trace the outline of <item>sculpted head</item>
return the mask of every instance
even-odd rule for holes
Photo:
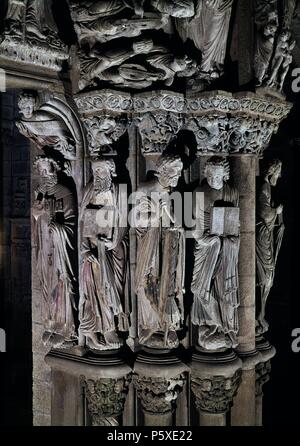
[[[282,162],[278,159],[274,159],[270,164],[267,170],[266,177],[266,178],[272,186],[276,186],[277,183],[279,178],[280,178],[282,170]]]
[[[96,158],[91,161],[92,166],[93,176],[94,188],[95,192],[104,192],[110,190],[112,184],[112,180],[116,175],[116,167],[113,159],[109,158]]]
[[[29,119],[32,117],[36,107],[36,97],[31,94],[23,93],[19,95],[18,101],[18,105],[20,113],[25,117],[23,118]]]
[[[42,155],[36,157],[33,166],[42,178],[46,181],[52,183],[57,183],[57,174],[61,169],[59,165],[54,159]]]
[[[160,184],[164,187],[176,187],[181,174],[183,168],[183,164],[179,156],[164,155],[160,159],[156,165],[156,171],[155,175],[156,175]]]
[[[228,181],[230,176],[230,169],[229,162],[224,158],[216,156],[212,156],[207,162],[205,166],[204,174],[208,184],[212,188],[217,190],[221,190],[224,186],[224,182]]]

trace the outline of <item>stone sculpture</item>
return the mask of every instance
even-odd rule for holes
[[[191,288],[194,296],[191,318],[192,322],[198,329],[198,345],[205,350],[210,351],[237,347],[237,336],[238,328],[237,309],[239,304],[238,295],[238,264],[239,242],[239,210],[238,206],[239,200],[238,192],[227,184],[230,173],[229,162],[224,158],[214,156],[208,160],[205,166],[205,181],[195,190],[194,211],[196,226],[194,233],[195,241],[195,261],[192,284]]]
[[[80,334],[85,336],[87,347],[98,350],[113,350],[121,347],[122,341],[117,331],[128,331],[129,327],[128,318],[129,309],[127,292],[128,276],[127,262],[128,258],[127,202],[127,191],[118,184],[113,183],[113,179],[116,175],[115,162],[111,159],[92,159],[93,181],[88,184],[84,192],[80,213],[81,251],[80,291],[81,295],[80,308]]]
[[[77,231],[76,222],[77,221],[75,200],[72,192],[58,181],[58,174],[61,170],[56,161],[45,156],[38,156],[34,164],[41,178],[41,182],[34,192],[34,200],[32,210],[34,225],[33,231],[36,250],[36,264],[42,292],[42,312],[44,323],[44,331],[43,340],[45,344],[54,347],[69,347],[77,338],[73,313],[76,306],[74,291],[74,258],[76,258],[76,236]]]
[[[257,281],[257,285],[259,292],[259,296],[257,316],[257,324],[256,331],[258,335],[265,333],[268,329],[268,324],[265,318],[267,298],[273,285],[277,259],[281,246],[284,233],[284,227],[282,215],[283,209],[282,205],[275,207],[272,198],[272,189],[276,186],[282,170],[282,164],[280,160],[273,160],[264,176],[263,184],[260,189],[258,197],[257,214],[256,249]]]
[[[138,303],[138,338],[141,345],[154,348],[169,349],[176,348],[179,343],[176,331],[180,329],[183,318],[183,288],[185,261],[185,250],[183,230],[177,225],[170,206],[170,188],[176,186],[182,171],[183,165],[179,157],[163,155],[156,164],[155,178],[140,186],[138,190],[139,198],[134,208],[134,225],[136,229],[138,240],[135,286]],[[164,224],[166,217],[170,224]]]

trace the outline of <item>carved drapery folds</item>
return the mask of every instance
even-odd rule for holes
[[[115,378],[102,378],[98,380],[87,378],[81,375],[81,384],[84,389],[89,413],[91,417],[92,425],[95,426],[119,426],[119,417],[123,414],[125,401],[128,391],[128,387],[132,378],[129,374],[124,377]]]
[[[147,2],[137,1],[110,0],[91,2],[70,1],[71,13],[80,46],[80,62],[81,78],[78,86],[80,91],[89,86],[103,83],[136,89],[148,88],[155,84],[170,86],[179,78],[193,79],[191,84],[199,90],[208,82],[212,81],[221,76],[226,53],[227,41],[233,0],[201,1],[185,0],[151,1]],[[180,52],[174,52],[174,44],[177,40],[181,40],[183,44]],[[193,45],[193,51],[188,46],[191,41]]]
[[[295,7],[295,2],[282,0],[278,2],[274,0],[269,1],[263,0],[256,0],[255,19],[257,30],[255,58],[255,73],[257,86],[273,89],[282,92],[284,81],[288,72],[292,59],[292,52],[295,46],[295,40],[293,39],[290,27],[293,14]],[[282,15],[282,8],[285,13]]]
[[[230,168],[228,161],[224,158],[215,156],[209,159],[205,166],[205,178],[201,184],[195,191],[194,215],[196,220],[196,228],[194,232],[195,242],[193,279],[191,289],[194,295],[194,301],[191,316],[191,320],[198,330],[198,345],[208,351],[216,351],[222,349],[237,347],[238,321],[237,309],[239,305],[238,263],[240,222],[239,217],[239,196],[237,190],[229,186]],[[204,193],[204,202],[196,198]]]
[[[277,260],[281,246],[284,233],[283,212],[283,205],[274,206],[272,196],[272,189],[276,186],[282,170],[282,162],[279,160],[273,160],[264,174],[263,180],[258,193],[257,215],[256,236],[256,256],[257,278],[257,316],[256,331],[257,335],[262,335],[268,331],[268,324],[265,318],[267,299],[273,285]]]
[[[54,20],[52,12],[52,0],[46,2],[42,0],[27,0],[23,1],[17,0],[9,0],[5,21],[5,28],[0,45],[0,59],[7,61],[13,61],[28,65],[33,65],[37,67],[60,72],[63,61],[67,60],[69,56],[67,47],[59,40],[57,26]]]

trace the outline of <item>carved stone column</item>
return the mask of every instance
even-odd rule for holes
[[[274,347],[267,342],[262,341],[257,344],[257,350],[260,352],[261,360],[256,366],[256,393],[255,391],[256,399],[256,426],[263,426],[263,388],[264,384],[268,382],[270,378],[271,368],[271,360],[275,355],[276,351]]]
[[[117,426],[122,423],[122,417],[127,394],[131,378],[131,368],[121,360],[108,354],[103,356],[75,356],[59,351],[48,353],[45,359],[47,364],[51,367],[52,375],[52,416],[51,424],[54,426],[81,426],[85,425],[102,426]]]
[[[199,414],[199,422],[200,426],[226,426],[226,415],[233,403],[233,399],[241,382],[241,361],[233,352],[231,355],[225,354],[208,354],[197,352],[193,355],[191,366],[191,389],[195,399],[195,404]]]
[[[137,393],[138,401],[140,402],[143,416],[143,423],[139,423],[140,425],[151,426],[173,426],[173,415],[176,410],[176,402],[179,395],[182,391],[186,380],[188,368],[174,356],[166,355],[156,356],[143,353],[138,356],[134,369],[133,382]]]

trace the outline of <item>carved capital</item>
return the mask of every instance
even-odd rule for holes
[[[77,95],[75,101],[77,106],[87,133],[89,156],[96,156],[102,153],[113,154],[113,145],[126,131],[130,121],[128,114],[132,109],[132,102],[131,95],[127,93],[117,92],[110,90],[103,90],[103,91]]]
[[[268,382],[270,378],[271,368],[271,362],[269,359],[268,361],[260,363],[256,366],[256,385],[255,392],[256,396],[259,396],[263,394],[263,388],[264,384]]]
[[[248,93],[241,93],[233,94],[226,92],[218,91],[200,94],[196,96],[189,96],[186,100],[186,107],[185,128],[192,131],[195,135],[198,155],[208,152],[213,153],[219,153],[260,154],[267,147],[273,134],[277,132],[280,123],[288,114],[292,105],[286,102],[270,96],[269,97]]]
[[[185,380],[185,374],[181,374],[173,378],[157,377],[153,377],[137,375],[133,375],[133,382],[135,387],[143,409],[146,412],[153,414],[163,414],[171,412],[175,409],[176,400],[182,390]]]
[[[195,397],[196,405],[197,409],[215,414],[227,412],[231,407],[233,403],[233,399],[236,394],[238,388],[241,381],[241,370],[237,370],[232,377],[219,376],[203,377],[192,376],[191,381],[191,385],[192,391]]]
[[[80,376],[81,384],[84,389],[89,412],[91,416],[93,426],[99,426],[118,425],[118,421],[117,418],[122,415],[126,398],[128,391],[128,387],[132,378],[129,374],[123,377],[114,379],[110,378],[102,378],[98,380],[88,379],[84,376]]]
[[[185,103],[183,95],[171,92],[158,91],[134,96],[134,121],[140,133],[142,141],[142,150],[144,155],[158,154],[162,154],[172,140],[177,134],[183,126],[183,114],[185,107]]]

